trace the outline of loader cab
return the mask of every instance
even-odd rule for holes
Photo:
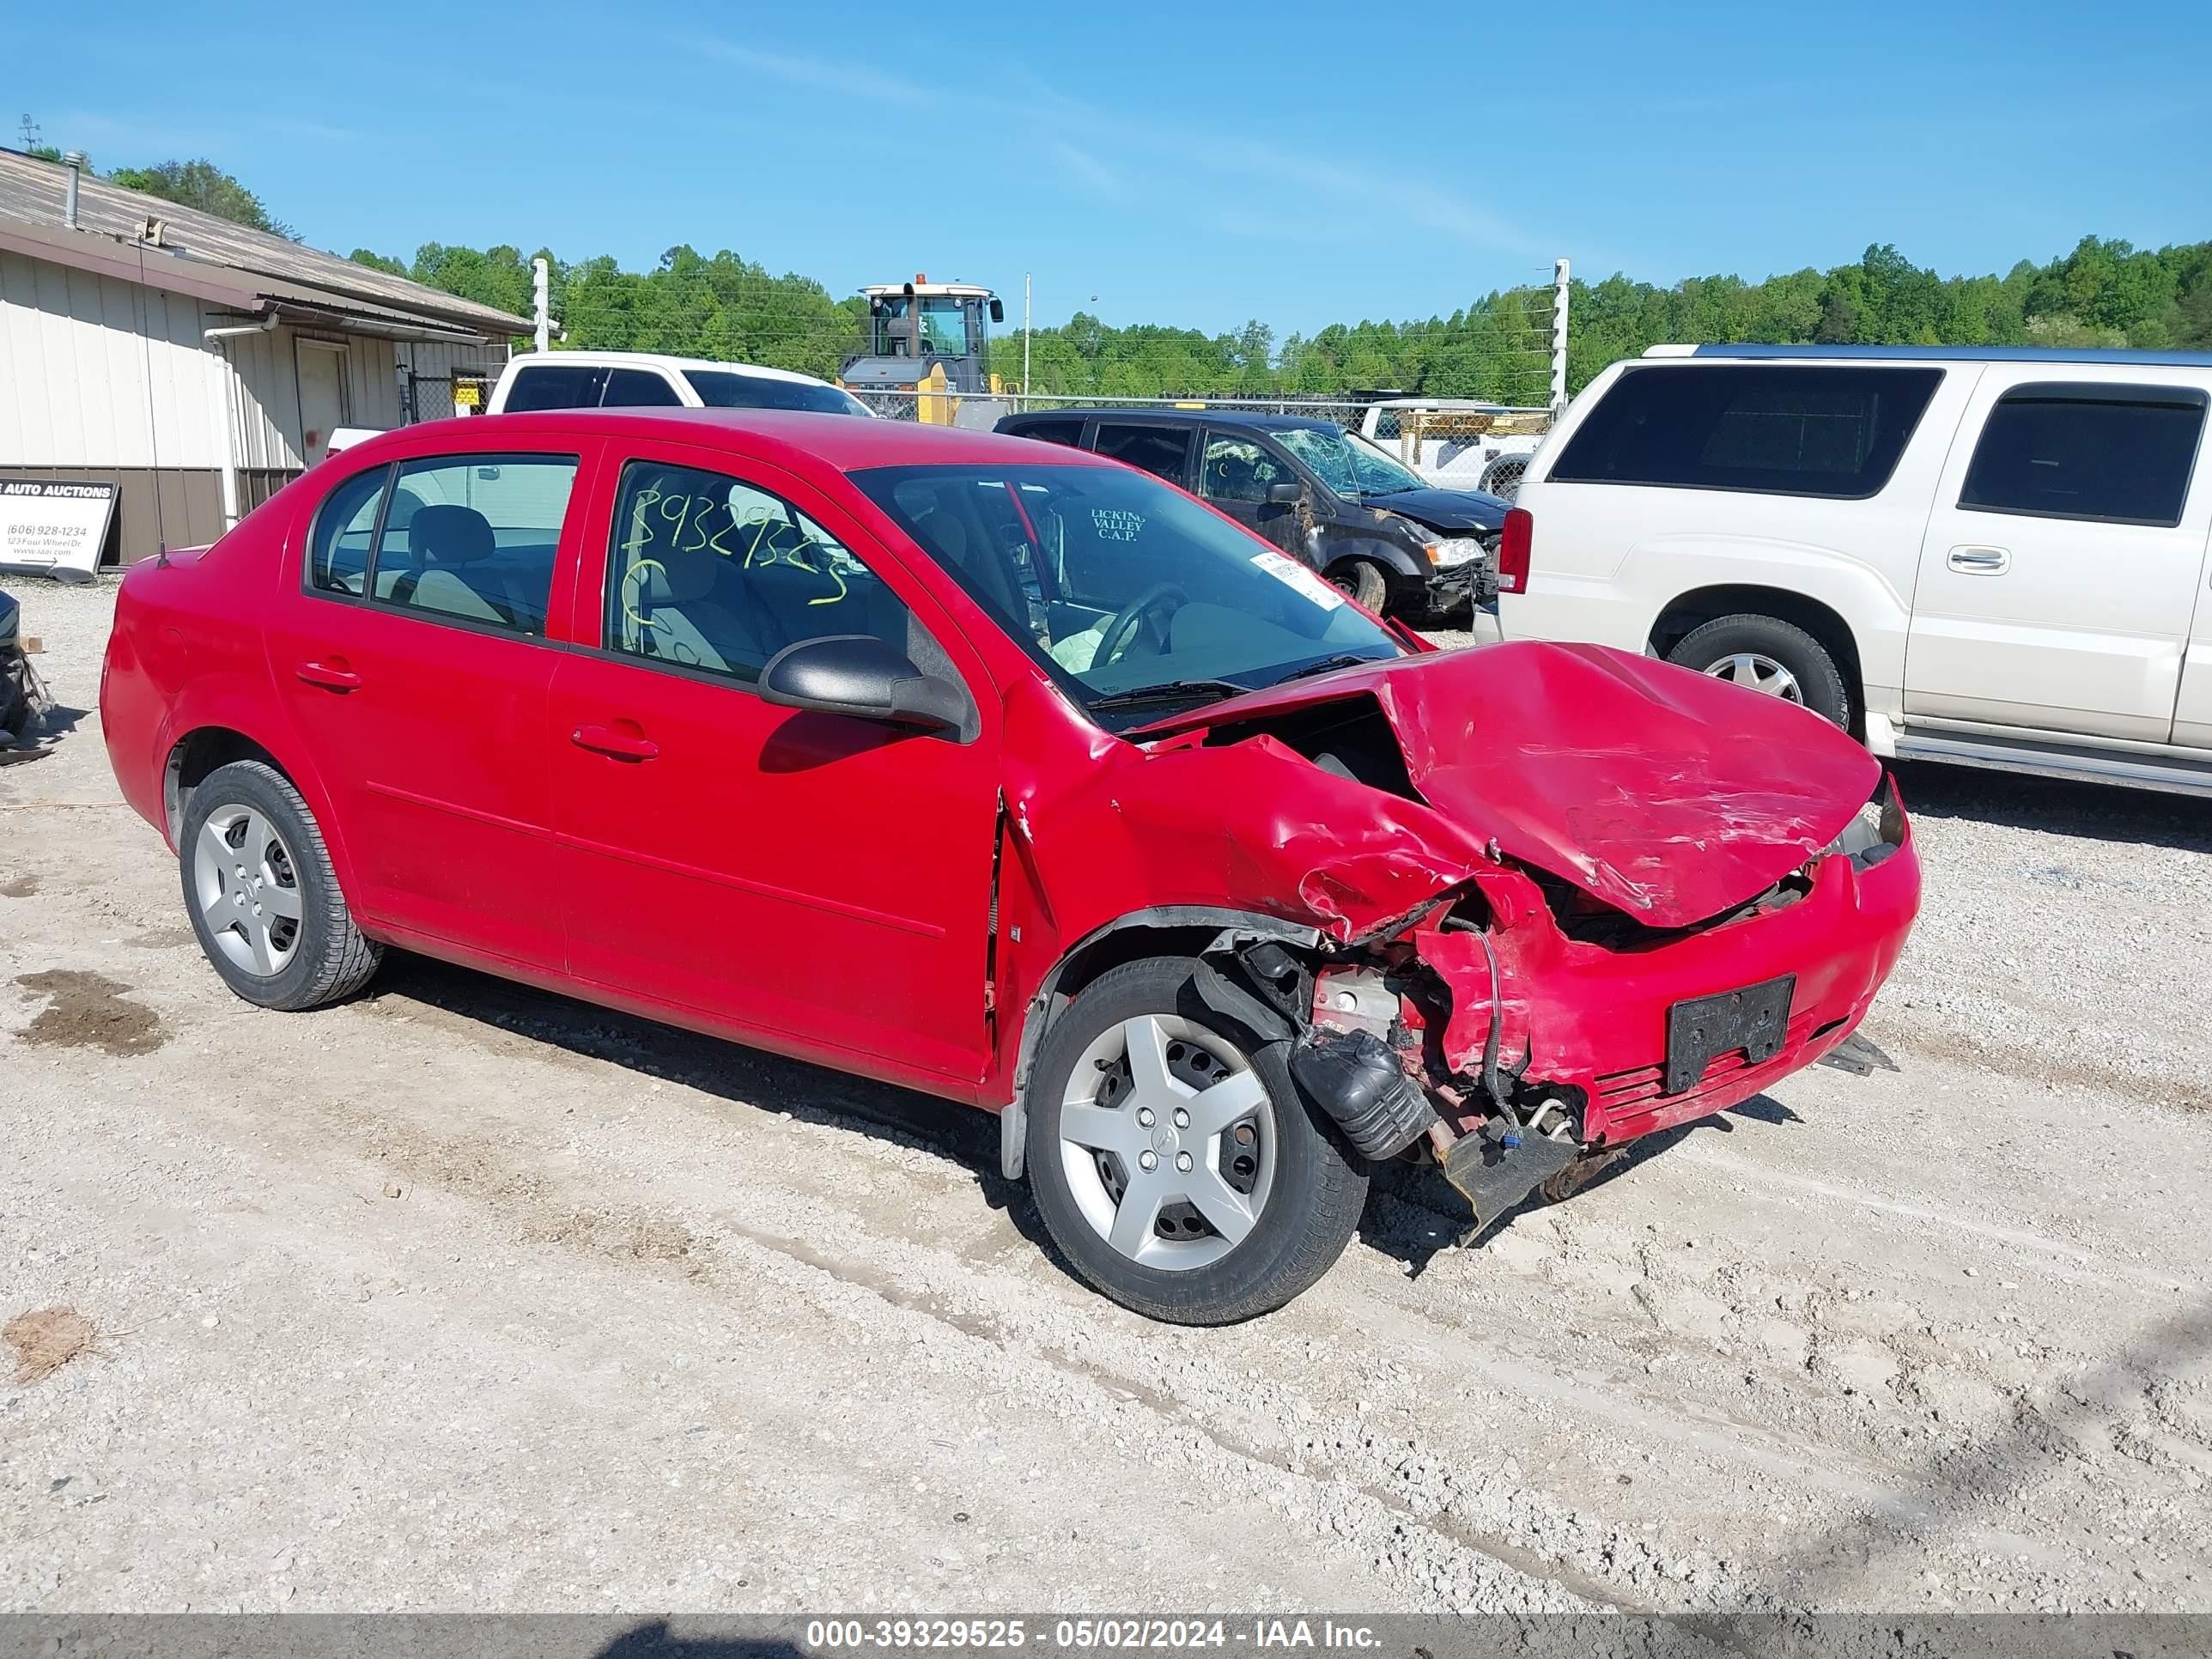
[[[1003,305],[991,289],[968,283],[933,283],[919,272],[911,282],[871,285],[860,290],[869,307],[865,349],[846,361],[839,379],[850,389],[915,387],[926,382],[957,394],[979,392],[988,389],[988,353],[990,324],[1003,320]]]

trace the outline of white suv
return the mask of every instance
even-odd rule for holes
[[[1595,641],[1654,654],[1798,701],[1863,737],[1874,752],[2212,794],[2212,468],[2198,465],[2212,386],[2212,353],[2002,349],[1663,345],[1607,369],[1579,396],[1530,463],[1498,550],[1499,625],[1504,637]]]
[[[773,368],[645,353],[566,350],[516,356],[506,364],[487,405],[486,413],[599,406],[763,408],[869,416],[872,411],[842,389],[811,376]]]

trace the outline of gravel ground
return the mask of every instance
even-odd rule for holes
[[[57,752],[0,778],[0,1320],[58,1307],[91,1323],[41,1327],[58,1367],[0,1387],[0,1608],[144,1609],[1464,1608],[2007,1610],[2209,1607],[2212,1115],[2204,974],[2212,944],[2212,811],[2202,805],[1929,769],[1905,772],[1929,880],[1921,928],[1865,1031],[1899,1067],[1863,1079],[1819,1067],[1716,1121],[1666,1137],[1568,1203],[1522,1213],[1477,1250],[1447,1249],[1449,1205],[1422,1181],[1377,1191],[1358,1241],[1322,1285],[1274,1317],[1214,1333],[1152,1327],[1085,1292],[1052,1259],[981,1116],[410,958],[393,958],[362,1000],[308,1016],[269,1015],[234,1000],[198,957],[159,839],[117,799],[93,706],[113,589],[18,588],[62,708]]]

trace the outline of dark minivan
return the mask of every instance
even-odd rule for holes
[[[1352,595],[1370,609],[1443,613],[1495,599],[1495,550],[1509,503],[1482,493],[1434,489],[1385,452],[1336,423],[1311,418],[1215,410],[1109,409],[1030,412],[1006,416],[996,424],[1000,433],[1085,449],[1147,471],[1200,496]]]

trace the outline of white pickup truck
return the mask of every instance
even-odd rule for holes
[[[1577,398],[1528,466],[1497,555],[1504,637],[1592,641],[1644,652],[1797,702],[1861,735],[1875,753],[2212,795],[2212,470],[2200,459],[2212,393],[2212,353],[2096,349],[1663,345],[1606,370]]]
[[[527,354],[509,359],[483,405],[483,414],[585,407],[707,407],[797,410],[872,417],[872,410],[834,385],[803,374],[765,367],[644,353],[577,350]],[[340,428],[329,438],[328,453],[337,453],[378,434],[380,428]]]
[[[1358,430],[1431,483],[1443,488],[1474,490],[1510,501],[1552,417],[1549,410],[1521,409],[1481,401],[1443,398],[1395,398],[1376,400],[1366,407]]]

